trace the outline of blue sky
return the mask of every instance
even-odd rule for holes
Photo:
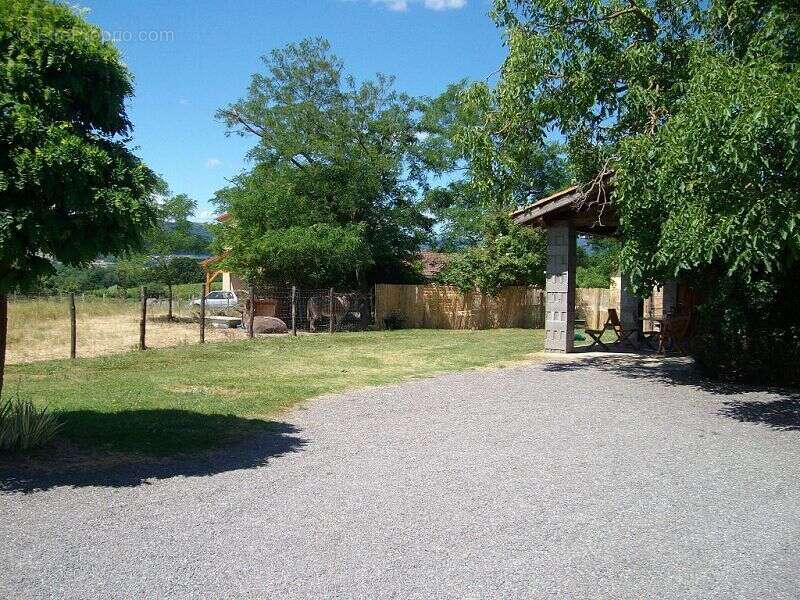
[[[464,78],[485,79],[497,71],[505,55],[499,32],[489,18],[490,0],[243,0],[232,2],[203,0],[83,0],[80,5],[88,10],[87,19],[101,28],[116,44],[134,75],[136,93],[128,111],[135,127],[133,146],[147,164],[166,179],[174,193],[187,193],[199,202],[198,219],[208,220],[213,208],[208,201],[216,190],[226,185],[226,180],[247,167],[244,155],[253,142],[247,138],[225,137],[223,126],[213,118],[216,109],[243,96],[252,73],[261,68],[259,57],[274,48],[311,36],[323,36],[330,40],[334,52],[344,60],[346,69],[360,79],[379,71],[397,76],[397,88],[415,95],[436,95],[449,83]]]

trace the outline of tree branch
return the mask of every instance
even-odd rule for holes
[[[246,120],[234,109],[227,110],[225,109],[221,109],[221,113],[232,120],[238,123],[249,132],[263,139],[266,139],[266,128],[260,126],[252,123]],[[305,165],[300,162],[293,156],[289,156],[288,158],[291,163],[298,168],[305,169]]]
[[[574,17],[567,21],[566,25],[599,23],[613,20],[628,14],[636,14],[644,23],[646,27],[650,30],[651,34],[655,36],[660,29],[657,23],[637,4],[633,0],[629,0],[630,7],[618,10],[612,13],[593,19],[589,19],[578,17]]]

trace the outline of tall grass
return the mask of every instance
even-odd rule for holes
[[[9,303],[9,329],[26,326],[43,321],[63,320],[68,318],[68,302],[66,297],[52,296],[54,297],[40,297],[12,299]],[[98,298],[90,296],[83,297],[79,295],[77,301],[82,314],[93,316],[112,316],[130,313],[136,310],[137,301],[113,298]]]
[[[10,299],[6,362],[10,364],[56,358],[69,357],[70,333],[68,297],[27,297],[17,296]],[[137,347],[139,334],[140,304],[138,299],[100,298],[76,294],[77,336],[78,356],[83,357],[126,352]],[[194,343],[199,339],[188,297],[176,297],[173,306],[173,315],[179,320],[169,323],[165,318],[167,311],[167,299],[154,299],[148,302],[147,345],[154,348]],[[237,330],[215,330],[205,332],[208,340],[222,340],[237,336]]]
[[[26,450],[47,445],[63,426],[55,413],[51,412],[46,408],[37,409],[33,402],[16,397],[0,403],[0,450]]]

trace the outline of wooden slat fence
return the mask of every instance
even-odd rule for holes
[[[602,327],[608,318],[608,309],[617,307],[618,301],[618,293],[615,303],[614,298],[613,290],[606,288],[576,288],[576,317],[582,319],[586,319],[586,328],[594,329],[598,329]]]
[[[439,285],[402,285],[380,284],[375,286],[375,319],[377,327],[384,328],[384,318],[394,314],[400,317],[404,328],[479,329],[516,327],[527,328],[540,328],[544,326],[544,294],[541,289],[532,287],[507,287],[496,297],[474,292],[461,293],[457,288]]]
[[[378,328],[384,328],[384,318],[395,316],[401,318],[403,328],[474,329],[505,328],[544,328],[544,292],[541,288],[519,286],[506,288],[496,297],[474,292],[463,293],[454,287],[438,285],[407,285],[379,284],[375,287],[375,323]],[[609,289],[579,288],[576,292],[576,307],[579,318],[586,318],[587,327],[599,327],[606,321],[610,298]]]

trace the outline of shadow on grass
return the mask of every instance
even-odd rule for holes
[[[589,378],[591,370],[600,370],[631,379],[656,381],[664,385],[690,387],[719,397],[722,402],[719,414],[742,422],[759,423],[775,429],[787,431],[800,431],[800,393],[790,390],[760,386],[751,386],[715,381],[703,376],[689,358],[666,358],[657,356],[631,353],[624,355],[594,356],[577,356],[573,360],[548,363],[543,369],[554,373],[586,370]],[[734,398],[751,394],[755,397],[744,399]]]
[[[61,437],[64,443],[31,454],[6,457],[0,464],[0,491],[16,491],[29,492],[61,486],[82,487],[86,486],[129,487],[148,484],[152,480],[182,476],[187,477],[208,476],[229,471],[257,468],[266,464],[270,458],[301,450],[306,443],[294,426],[288,423],[247,419],[229,415],[211,415],[180,410],[133,410],[113,413],[90,411],[74,411],[61,414],[65,424]]]

